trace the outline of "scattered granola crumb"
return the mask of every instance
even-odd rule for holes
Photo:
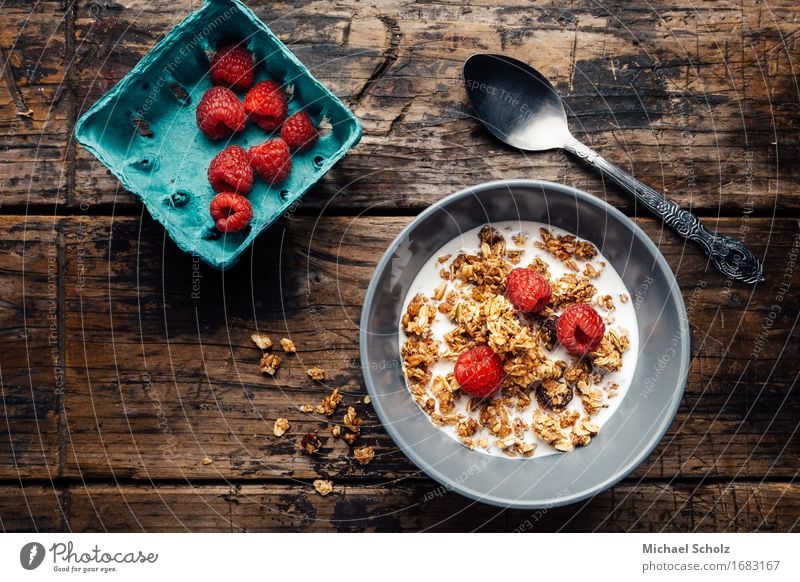
[[[450,259],[452,255],[448,254],[448,255],[439,256],[437,260],[439,264],[443,264],[444,263]]]
[[[333,424],[330,429],[332,435],[334,438],[338,438],[341,434],[341,427],[338,425]]]
[[[373,460],[375,454],[373,447],[369,446],[363,446],[359,448],[354,450],[354,456],[360,465],[365,465],[369,463]]]
[[[341,434],[341,438],[351,446],[356,442],[359,436],[359,433],[351,432],[345,432]]]
[[[251,339],[260,349],[265,350],[269,349],[273,345],[271,340],[268,336],[261,334],[251,334]]]
[[[213,461],[212,459],[208,457],[204,457],[201,462],[203,466],[204,465],[209,465],[213,463]]]
[[[369,395],[365,395],[367,396],[364,396],[363,400],[362,400],[364,404],[368,404],[367,405],[371,403],[371,398]]]
[[[333,484],[331,480],[325,480],[319,479],[313,481],[313,485],[316,491],[322,496],[326,496],[333,491]]]
[[[623,293],[624,294],[620,294],[619,297],[620,302],[624,304],[628,303],[630,298],[629,297],[627,294]]]
[[[310,433],[303,436],[300,440],[299,444],[301,449],[309,454],[313,454],[319,451],[321,447],[321,442],[318,436]]]
[[[511,239],[514,244],[520,247],[524,247],[526,243],[528,238],[527,233],[519,232],[512,235]]]
[[[274,376],[277,370],[281,363],[281,359],[278,355],[274,354],[267,353],[262,356],[260,363],[260,370],[262,373]]]
[[[332,416],[342,399],[337,387],[329,395],[324,398],[321,404],[316,407],[316,412],[319,414],[324,414],[327,416]]]
[[[274,424],[273,432],[276,437],[280,437],[284,435],[288,430],[290,426],[289,421],[285,418],[277,418]]]
[[[298,407],[301,412],[310,413],[314,411],[314,406],[311,404],[303,404]]]
[[[343,423],[347,429],[354,433],[360,432],[360,427],[362,423],[362,420],[358,418],[355,408],[351,406],[352,407],[348,407],[347,411],[344,416]]]
[[[307,370],[307,373],[310,378],[317,381],[325,380],[325,370],[319,367],[314,367]]]
[[[280,345],[285,353],[296,353],[296,348],[294,344],[290,339],[286,338],[282,338],[280,341]]]

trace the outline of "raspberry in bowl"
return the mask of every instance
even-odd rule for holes
[[[399,233],[377,265],[362,306],[360,334],[361,367],[372,404],[385,429],[412,462],[447,489],[496,506],[532,509],[570,504],[599,493],[629,474],[655,448],[674,418],[689,371],[689,333],[685,307],[672,272],[655,245],[633,221],[598,198],[566,186],[541,181],[515,180],[482,184],[448,196],[425,210]],[[467,355],[467,367],[478,361],[477,387],[456,370],[459,358],[482,346],[477,358]],[[497,364],[492,355],[498,356],[504,370],[499,388],[495,388]],[[547,284],[525,272],[508,277],[516,269],[534,270]],[[559,332],[559,319],[567,314]]]

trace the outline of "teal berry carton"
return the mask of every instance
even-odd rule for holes
[[[162,224],[176,244],[184,251],[198,257],[214,268],[225,269],[235,264],[254,239],[299,200],[360,139],[362,131],[358,120],[336,96],[323,86],[258,17],[239,0],[207,0],[202,7],[182,21],[139,62],[113,89],[100,99],[76,122],[75,139],[94,155],[133,193],[141,199],[154,219]],[[272,186],[257,178],[248,197],[254,210],[249,228],[233,233],[221,233],[216,229],[208,208],[215,194],[206,176],[209,163],[227,145],[236,144],[246,149],[265,141],[270,136],[250,121],[245,130],[225,140],[210,141],[197,128],[195,109],[205,91],[211,87],[209,54],[228,43],[243,44],[255,57],[255,82],[272,79],[290,94],[288,115],[304,110],[316,125],[324,124],[326,128],[311,148],[293,152],[291,173],[285,181]]]

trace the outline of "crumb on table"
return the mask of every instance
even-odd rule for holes
[[[273,345],[271,340],[268,336],[261,334],[256,333],[251,335],[251,339],[260,349],[265,350],[269,349]]]
[[[318,479],[313,481],[313,486],[318,493],[322,496],[326,496],[333,491],[333,484],[331,480]]]
[[[354,450],[354,456],[360,465],[365,465],[371,462],[375,455],[373,447],[369,446],[363,446]]]
[[[279,437],[283,436],[288,430],[290,426],[289,421],[285,418],[279,418],[275,421],[273,430],[274,436]]]
[[[339,392],[338,388],[335,388],[328,396],[324,397],[320,405],[316,406],[316,412],[319,414],[324,414],[327,416],[332,416],[337,407],[343,399]]]
[[[260,363],[260,371],[264,374],[266,374],[274,376],[277,370],[281,363],[281,358],[275,354],[267,353],[262,356]]]

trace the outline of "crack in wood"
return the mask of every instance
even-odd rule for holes
[[[396,18],[386,15],[379,17],[385,28],[389,46],[384,52],[382,61],[376,67],[361,89],[355,96],[352,101],[353,108],[364,99],[372,87],[383,78],[389,69],[397,60],[399,56],[400,46],[403,36]]]
[[[396,125],[402,123],[405,119],[407,113],[413,103],[413,97],[404,105],[398,115],[391,121],[388,129],[386,135],[391,135]]]
[[[67,206],[71,206],[75,203],[77,152],[73,132],[78,119],[77,81],[75,73],[75,45],[76,39],[75,26],[77,7],[77,2],[73,1],[68,4],[64,3],[65,14],[64,18],[65,24],[65,69],[63,82],[65,86],[64,94],[67,101],[67,139],[65,155],[66,173],[66,192],[65,201]]]
[[[22,94],[20,89],[10,61],[10,55],[0,46],[0,60],[3,64],[3,75],[18,116],[29,120],[33,116],[33,111],[27,104]]]
[[[60,492],[57,497],[58,500],[59,512],[61,516],[61,521],[59,531],[64,532],[71,532],[70,521],[71,497],[71,489],[67,487]]]
[[[64,369],[66,365],[66,281],[66,259],[62,225],[60,221],[55,225],[56,262],[57,268],[56,280],[57,290],[57,344],[59,364]],[[56,473],[58,477],[63,477],[67,462],[67,437],[68,430],[66,414],[66,400],[67,378],[64,373],[61,389],[56,391],[55,408],[57,423],[57,454]]]

